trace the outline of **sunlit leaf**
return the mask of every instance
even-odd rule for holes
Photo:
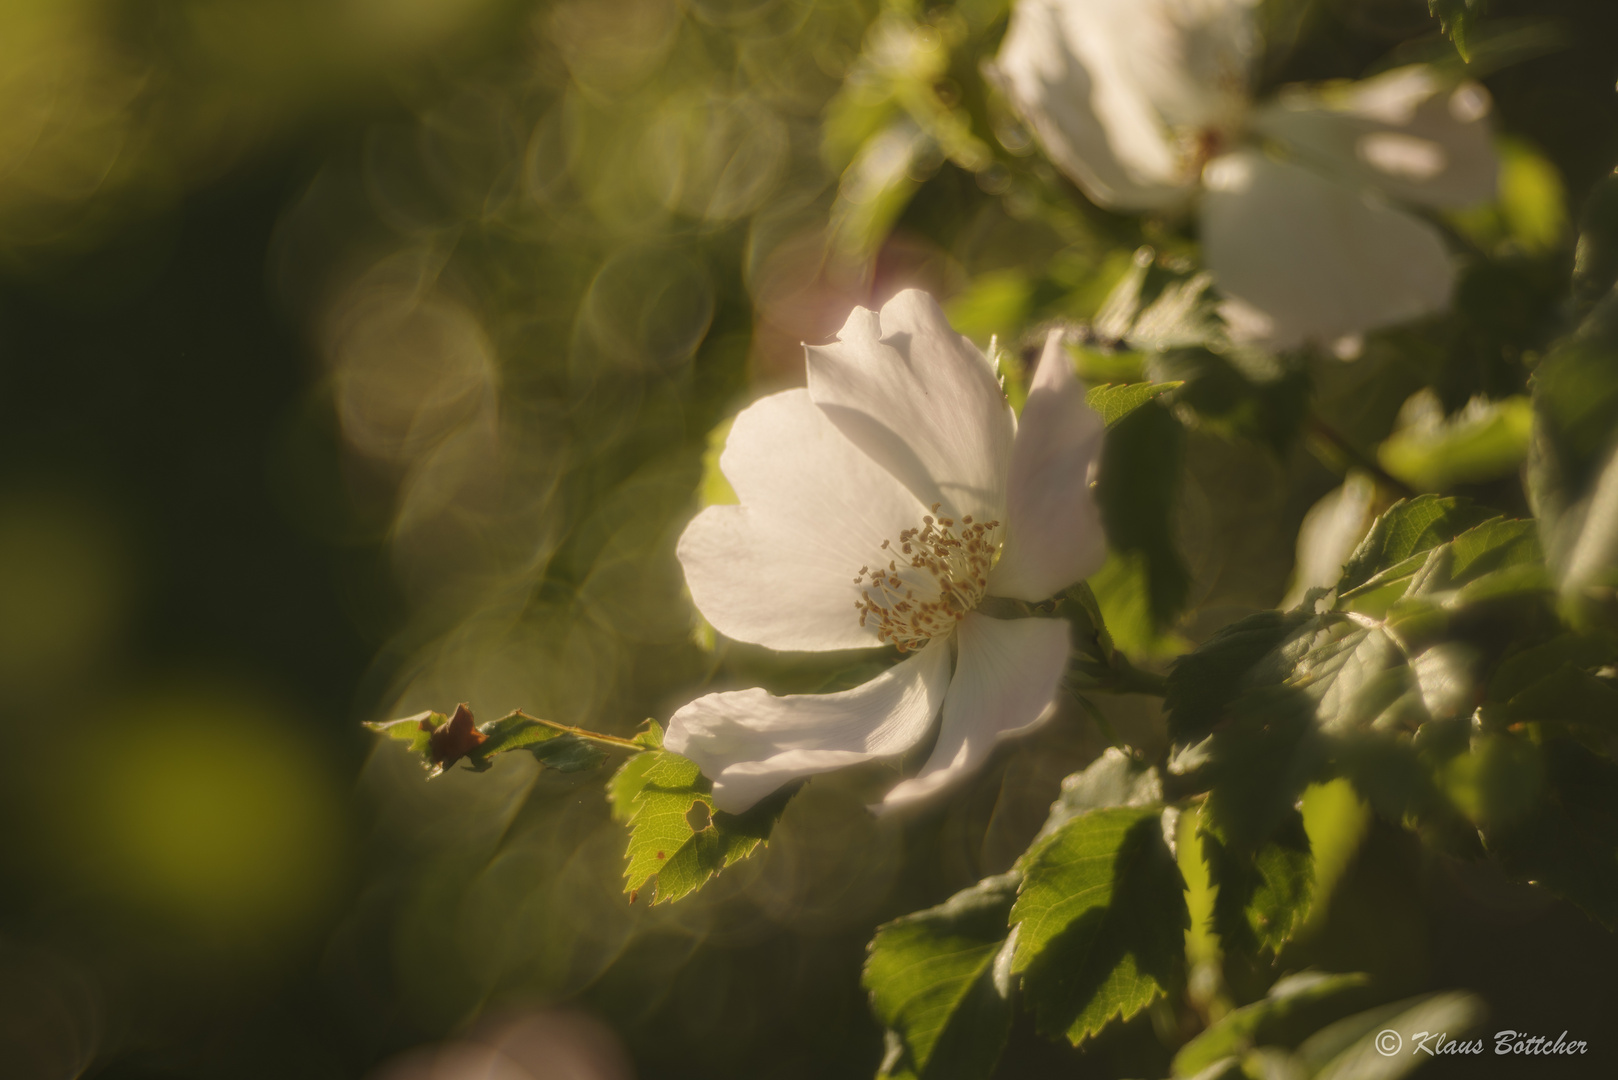
[[[404,741],[412,755],[419,757],[432,777],[464,758],[469,768],[479,772],[488,769],[494,756],[519,749],[529,751],[543,766],[567,773],[598,768],[608,757],[601,745],[559,725],[549,725],[529,717],[515,713],[480,726],[475,725],[471,709],[462,703],[451,717],[431,711],[397,720],[366,724],[371,730],[385,733],[392,739]],[[602,740],[619,741],[609,735]]]
[[[650,881],[654,886],[654,903],[677,900],[697,890],[721,870],[751,855],[768,837],[790,794],[781,792],[738,816],[713,809],[710,783],[694,762],[671,752],[656,750],[637,755],[620,768],[608,784],[607,795],[616,815],[629,825],[625,891],[633,899]]]
[[[1447,992],[1409,999],[1363,1011],[1332,1024],[1310,1037],[1298,1049],[1297,1057],[1305,1071],[1319,1080],[1395,1080],[1409,1074],[1428,1060],[1407,1043],[1420,1033],[1446,1032],[1451,1039],[1464,1040],[1474,1033],[1486,1017],[1485,1003],[1475,995],[1459,992]],[[1398,1036],[1398,1043],[1390,1043],[1383,1034],[1390,1031]],[[1396,1046],[1395,1053],[1388,1053],[1389,1046]]]
[[[1159,806],[1098,809],[1072,819],[1030,850],[1023,860],[1025,879],[1011,916],[1018,929],[1011,969],[1022,974],[1024,991],[1035,1012],[1039,1029],[1049,1035],[1066,1035],[1075,1045],[1097,1033],[1115,1017],[1128,1018],[1168,992],[1183,962],[1183,936],[1188,923],[1184,881],[1164,838]]]
[[[902,1060],[884,1070],[892,1078],[904,1067],[923,1080],[946,1077],[985,1078],[992,1072],[1011,1027],[1010,974],[997,959],[1005,950],[1009,915],[1022,875],[1014,873],[986,879],[935,907],[911,914],[881,926],[869,948],[863,980],[877,1018],[902,1041]]]
[[[1183,385],[1179,382],[1141,383],[1099,386],[1087,391],[1086,401],[1102,418],[1109,426],[1124,418],[1141,406]]]
[[[1378,462],[1391,474],[1417,490],[1439,491],[1460,483],[1475,483],[1510,475],[1518,469],[1526,458],[1532,421],[1532,406],[1526,396],[1494,401],[1478,398],[1456,415],[1396,432],[1377,449]]]
[[[1364,1000],[1369,977],[1361,973],[1337,974],[1303,972],[1279,980],[1263,999],[1230,1012],[1183,1046],[1175,1056],[1172,1067],[1176,1077],[1190,1077],[1225,1057],[1258,1045],[1290,1045]]]

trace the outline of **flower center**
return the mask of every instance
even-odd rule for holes
[[[958,525],[952,518],[937,515],[941,504],[934,504],[920,527],[901,532],[896,543],[885,539],[881,546],[896,556],[884,567],[863,567],[853,583],[861,588],[861,598],[855,601],[861,627],[874,620],[879,639],[906,652],[922,647],[933,638],[950,632],[983,599],[989,571],[1001,547],[997,538],[999,521],[976,522],[967,514]]]

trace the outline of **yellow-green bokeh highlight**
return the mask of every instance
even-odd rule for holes
[[[209,940],[239,938],[294,928],[319,911],[335,884],[344,815],[334,782],[311,746],[305,746],[290,718],[266,702],[213,688],[177,691],[112,708],[85,727],[83,753],[62,766],[65,774],[44,796],[47,819],[60,821],[58,856],[98,901],[131,916],[157,919]]]

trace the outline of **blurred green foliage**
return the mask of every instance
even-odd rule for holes
[[[1498,203],[1443,219],[1464,267],[1452,314],[1344,344],[1344,355],[1262,356],[1223,341],[1186,221],[1127,219],[1092,207],[1054,171],[978,70],[1003,31],[1006,3],[839,0],[21,1],[0,11],[0,393],[10,405],[0,468],[0,724],[19,766],[0,794],[12,825],[0,865],[0,1074],[22,1078],[451,1077],[576,1054],[601,1076],[796,1078],[929,1075],[1004,1048],[997,1076],[1184,1075],[1227,1059],[1346,1070],[1382,1026],[1478,1022],[1602,1038],[1613,946],[1614,897],[1612,618],[1618,402],[1612,291],[1618,252],[1618,11],[1602,0],[1436,4],[1451,39],[1421,0],[1267,0],[1265,83],[1358,76],[1399,60],[1433,59],[1483,76],[1497,103],[1503,165]],[[1098,673],[1148,689],[1178,653],[1165,698],[1076,686],[1054,723],[1007,749],[949,803],[900,821],[866,812],[891,767],[824,776],[728,836],[693,775],[648,788],[640,754],[613,785],[512,752],[426,783],[404,746],[364,737],[357,725],[467,701],[481,717],[527,713],[625,738],[702,690],[759,683],[779,691],[845,686],[885,661],[843,656],[818,665],[717,639],[691,612],[672,545],[696,505],[729,497],[711,463],[737,406],[801,378],[801,341],[827,341],[849,311],[914,283],[939,293],[959,330],[999,351],[1014,403],[1045,323],[1083,323],[1074,361],[1091,384],[1158,384],[1120,392],[1099,490],[1115,551],[1093,585]],[[1134,855],[1084,912],[1061,907],[1086,845]],[[1143,810],[1199,770],[1213,794],[1176,823]],[[1037,1022],[1008,1006],[1010,968],[1057,986]],[[1145,786],[1111,742],[1175,764]],[[1173,908],[1173,941],[1134,921],[1138,904]],[[1101,923],[1131,957],[1078,954]],[[640,859],[624,889],[625,827],[640,820]],[[1045,874],[1014,911],[1004,874]],[[1117,992],[1078,1001],[1072,971]],[[1328,609],[1279,607],[1335,585]],[[935,982],[905,982],[912,963],[938,964]]]

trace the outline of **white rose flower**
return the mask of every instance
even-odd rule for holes
[[[1255,104],[1250,95],[1249,68],[1254,51],[1253,0],[1019,0],[998,57],[987,71],[1032,128],[1052,160],[1099,205],[1125,211],[1164,210],[1198,201],[1204,259],[1229,302],[1228,319],[1235,334],[1279,348],[1339,339],[1446,309],[1455,273],[1439,232],[1393,202],[1447,209],[1485,201],[1495,193],[1497,167],[1487,119],[1491,100],[1475,82],[1453,86],[1426,65],[1406,66],[1357,83],[1286,87],[1275,99]]]
[[[1006,401],[990,361],[951,327],[930,295],[907,290],[876,312],[856,307],[833,344],[807,347],[808,387],[764,397],[738,414],[719,463],[740,504],[705,508],[686,529],[677,549],[695,605],[721,634],[774,649],[820,651],[895,645],[906,657],[875,679],[845,692],[777,697],[758,689],[708,694],[672,716],[664,746],[693,759],[713,782],[714,804],[738,813],[790,780],[910,749],[924,738],[942,712],[937,742],[921,771],[889,792],[885,807],[923,798],[979,766],[999,739],[1037,725],[1049,712],[1070,651],[1068,624],[1057,618],[996,619],[977,609],[988,595],[1039,602],[1097,570],[1106,547],[1090,485],[1103,430],[1053,332],[1048,340],[1019,423]]]

